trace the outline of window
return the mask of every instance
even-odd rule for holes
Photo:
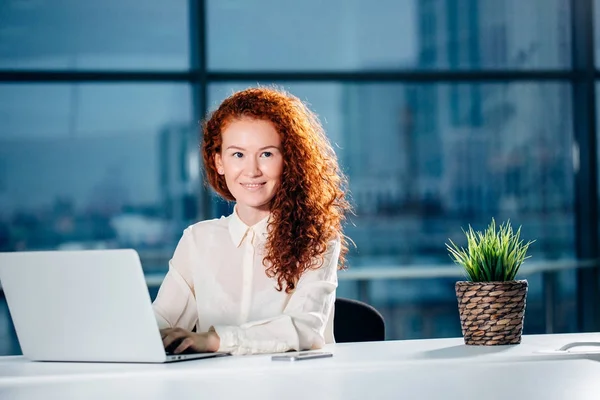
[[[182,229],[194,221],[230,213],[231,206],[205,191],[200,172],[199,119],[233,91],[258,84],[279,84],[309,103],[321,119],[348,176],[356,213],[345,231],[358,245],[349,253],[350,270],[374,267],[416,269],[429,265],[452,267],[443,243],[463,239],[461,227],[483,228],[492,217],[523,226],[523,238],[537,240],[531,248],[531,263],[576,262],[583,257],[579,244],[596,234],[596,227],[582,222],[585,210],[598,211],[592,187],[585,179],[597,160],[577,157],[577,148],[590,149],[585,126],[595,122],[583,106],[595,78],[575,76],[573,68],[585,64],[584,44],[591,29],[584,17],[593,1],[596,48],[600,50],[600,0],[377,0],[308,0],[299,2],[223,0],[175,0],[168,3],[107,0],[98,4],[73,0],[41,1],[6,0],[0,8],[0,250],[131,246],[139,250],[146,273],[163,274]],[[341,272],[338,295],[368,300],[385,314],[390,339],[460,336],[452,278],[352,281]],[[592,309],[599,291],[590,269],[530,274],[525,333],[597,331],[599,320]],[[0,301],[0,354],[18,354],[5,302]],[[45,70],[64,72],[59,78]],[[598,258],[594,247],[589,258]]]
[[[0,115],[4,122],[0,128],[0,164],[11,173],[4,175],[4,186],[1,194],[0,221],[8,233],[0,251],[52,249],[133,247],[140,251],[142,259],[147,252],[161,252],[165,254],[159,264],[144,263],[145,271],[164,270],[163,260],[170,256],[184,228],[197,217],[197,209],[190,210],[189,202],[198,198],[199,184],[198,128],[192,123],[189,84],[41,84],[19,85],[0,85]],[[187,168],[185,174],[180,174],[181,163]]]
[[[364,0],[311,0],[290,3],[273,0],[259,0],[251,2],[236,0],[207,0],[208,68],[214,71],[296,71],[319,70],[334,71],[361,70],[436,69],[537,69],[570,67],[570,31],[563,28],[568,26],[570,16],[567,2],[563,0],[534,0],[526,2],[510,0],[459,0],[411,1],[383,0],[375,2]],[[487,54],[494,49],[482,45],[488,41],[489,26],[506,25],[507,58],[498,62]],[[433,58],[430,54],[445,55]]]
[[[138,0],[105,0],[98,2],[73,0],[31,1],[5,0],[0,7],[1,30],[0,35],[0,68],[16,69],[85,70],[112,70],[116,69],[137,70],[184,70],[189,68],[189,47],[188,0],[172,0],[167,3],[155,0],[145,0],[142,5]]]

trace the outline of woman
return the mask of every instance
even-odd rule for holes
[[[333,309],[337,284],[337,269],[343,265],[347,247],[341,224],[350,207],[345,197],[345,180],[339,168],[336,156],[316,116],[296,97],[272,88],[252,88],[234,94],[223,102],[204,124],[202,152],[208,184],[224,198],[235,202],[234,212],[227,217],[197,223],[186,229],[169,264],[169,271],[153,304],[165,347],[175,347],[174,354],[184,351],[209,352],[217,351],[242,354],[284,352],[290,350],[317,349],[333,341]]]

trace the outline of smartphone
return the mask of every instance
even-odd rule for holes
[[[272,361],[297,361],[313,359],[322,358],[326,358],[334,356],[332,353],[328,352],[300,351],[302,352],[291,352],[272,356]]]

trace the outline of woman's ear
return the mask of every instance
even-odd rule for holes
[[[214,158],[215,166],[219,175],[224,175],[224,171],[221,154],[219,153],[215,153]]]

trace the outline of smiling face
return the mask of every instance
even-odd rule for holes
[[[283,170],[283,160],[280,135],[270,121],[245,118],[234,120],[227,124],[221,134],[222,138],[221,152],[215,155],[215,165],[219,174],[224,176],[227,186],[236,201],[236,210],[241,220],[248,225],[253,225],[268,215],[270,211],[270,204],[279,187]]]

